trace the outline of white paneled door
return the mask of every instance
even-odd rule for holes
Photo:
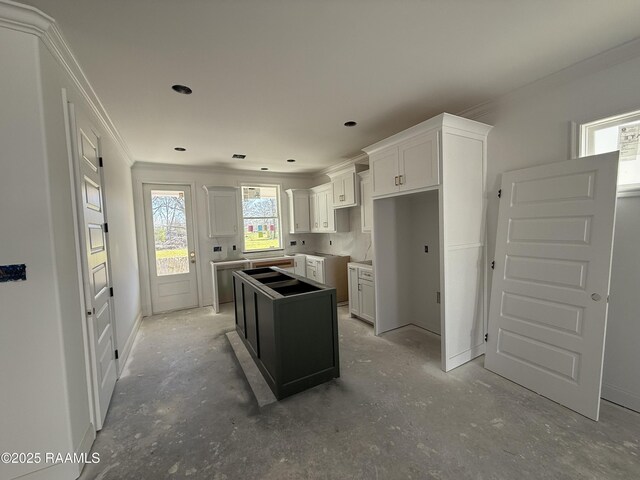
[[[76,177],[76,188],[80,213],[79,225],[81,242],[84,248],[83,273],[87,324],[84,330],[87,335],[92,382],[92,408],[96,429],[101,430],[104,421],[117,378],[116,352],[112,302],[111,297],[113,293],[110,282],[110,272],[107,245],[107,226],[105,214],[102,168],[102,163],[99,150],[100,146],[99,136],[82,113],[75,110],[73,104],[69,105]]]
[[[192,211],[191,189],[189,185],[160,185],[144,184],[145,219],[148,251],[152,309],[156,313],[198,307],[198,294]]]
[[[618,151],[510,172],[503,174],[485,366],[490,370],[595,420],[599,417],[601,383],[615,217]]]

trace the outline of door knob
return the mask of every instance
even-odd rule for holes
[[[190,251],[190,259],[191,263],[195,263],[196,262],[195,253],[193,250],[191,253]]]
[[[597,294],[598,293],[593,293],[591,296],[592,300],[597,301],[601,300],[601,295]]]

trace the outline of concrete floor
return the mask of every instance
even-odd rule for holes
[[[369,326],[348,316],[345,306],[340,308],[341,378],[259,409],[224,333],[233,329],[232,309],[227,304],[220,315],[213,315],[211,307],[145,318],[126,370],[117,384],[106,422],[93,447],[101,456],[101,463],[85,467],[82,480],[137,479],[360,479],[566,479],[640,479],[640,415],[604,401],[600,423],[593,422],[484,369],[482,357],[445,375],[439,368],[439,341],[412,326],[376,338]]]

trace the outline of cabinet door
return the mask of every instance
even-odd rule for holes
[[[393,193],[399,191],[398,178],[398,147],[392,147],[376,153],[370,156],[370,165],[372,181],[372,192],[374,197]]]
[[[350,313],[354,315],[359,315],[359,304],[358,271],[356,267],[351,267],[351,265],[348,269],[348,283],[349,305]]]
[[[343,204],[352,206],[357,205],[356,184],[356,173],[348,173],[342,176],[343,182]]]
[[[308,195],[303,193],[295,193],[293,199],[293,219],[295,223],[293,225],[293,230],[297,233],[310,232],[310,200]]]
[[[235,236],[238,232],[237,197],[236,189],[225,189],[223,190],[209,190],[208,194],[209,202],[209,237],[226,236]]]
[[[340,204],[344,203],[345,186],[344,177],[343,175],[335,178],[331,183],[332,187],[332,204],[335,206],[340,206]]]
[[[373,323],[375,320],[375,290],[373,282],[371,282],[360,279],[359,288],[359,301],[360,317]]]
[[[316,262],[316,281],[323,284],[325,283],[324,266],[324,260],[320,260]]]
[[[400,145],[399,150],[399,161],[400,191],[418,189],[439,184],[439,168],[438,153],[437,130],[435,130],[418,136],[407,141]]]
[[[361,222],[362,232],[372,232],[373,210],[372,185],[370,177],[362,180],[360,184],[361,196]]]
[[[318,231],[319,227],[318,208],[318,197],[317,193],[312,193],[309,200],[310,210],[310,223],[311,231],[314,232]]]
[[[328,202],[328,190],[318,191],[318,228],[321,231],[325,231],[329,229]]]

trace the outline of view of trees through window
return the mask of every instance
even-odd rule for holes
[[[243,217],[244,251],[248,252],[282,248],[279,196],[279,186],[242,186],[242,211]]]
[[[151,200],[155,247],[157,276],[189,273],[187,226],[185,210],[184,191],[162,191],[152,190],[151,195]]]

